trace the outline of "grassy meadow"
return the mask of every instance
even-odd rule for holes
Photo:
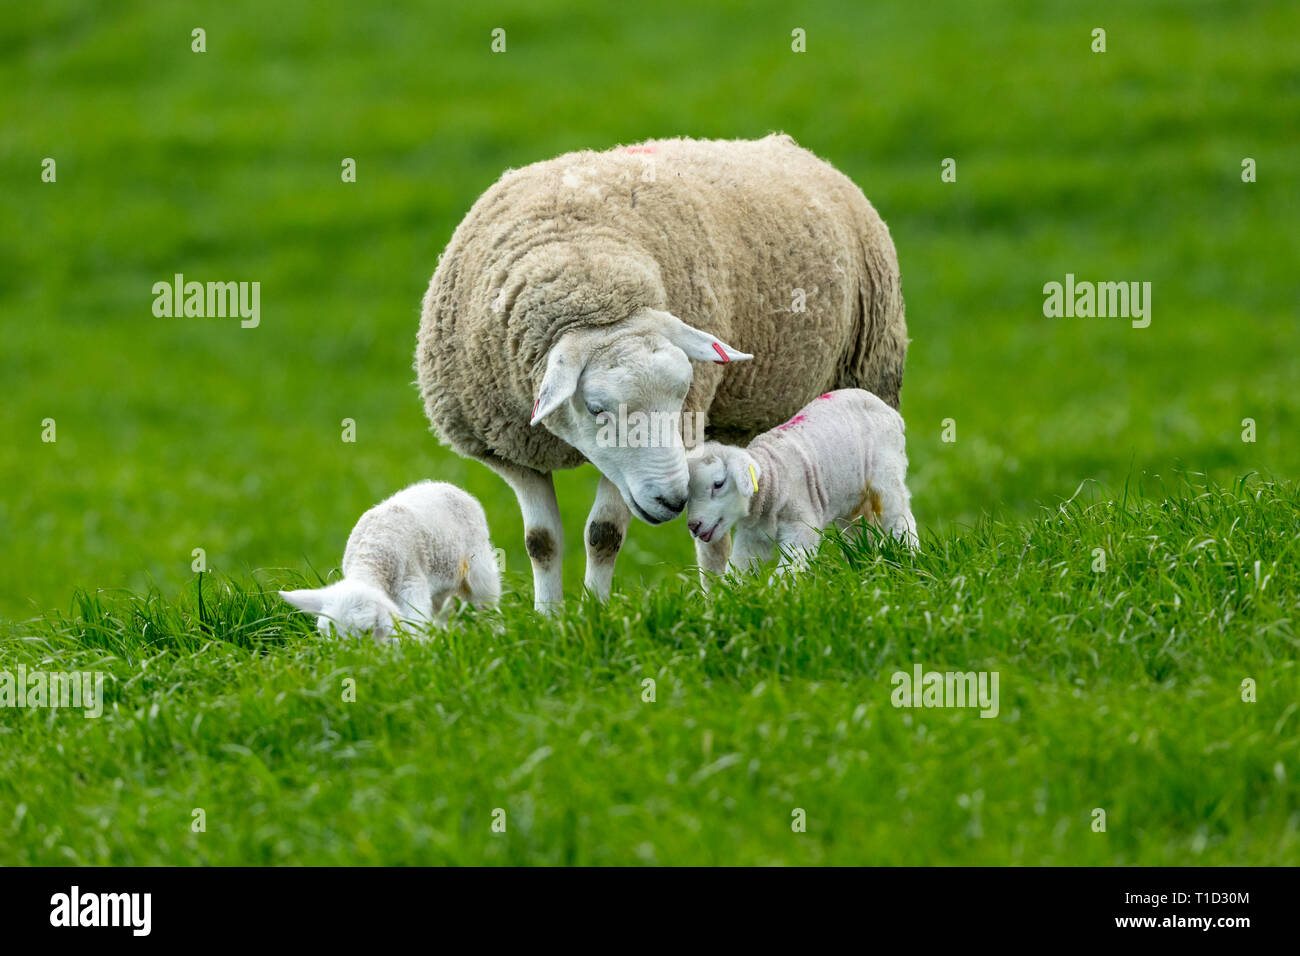
[[[17,6],[0,19],[0,437],[0,669],[97,670],[106,674],[104,716],[0,707],[0,863],[540,863],[1295,864],[1300,858],[1300,678],[1296,671],[1300,473],[1300,228],[1300,9],[1292,2],[902,3],[435,4],[52,2]],[[889,224],[899,253],[912,344],[902,393],[922,554],[830,542],[806,577],[773,590],[755,579],[700,597],[684,522],[631,528],[607,607],[581,599],[582,527],[597,477],[589,467],[559,476],[569,605],[554,621],[535,617],[515,497],[496,476],[437,445],[412,382],[419,300],[456,222],[502,171],[563,152],[664,136],[755,137],[781,129],[855,179]],[[393,649],[318,640],[272,589],[330,575],[359,513],[399,487],[434,476],[478,495],[508,562],[500,616],[467,614],[434,640]],[[1000,715],[892,707],[890,675],[913,667],[1000,672]],[[180,273],[190,280],[260,281],[260,325],[242,329],[237,318],[155,318],[152,285]],[[1043,317],[1043,285],[1076,279],[1151,282],[1151,320]]]

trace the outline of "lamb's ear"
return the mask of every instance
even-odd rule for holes
[[[655,320],[659,327],[659,331],[671,342],[683,350],[690,359],[725,364],[735,361],[743,361],[753,359],[753,355],[739,351],[710,334],[688,325],[670,313],[657,310],[646,310],[646,314]]]
[[[728,456],[728,473],[735,486],[747,500],[756,493],[758,484],[762,476],[762,470],[754,458],[746,452],[742,451]]]
[[[585,363],[578,343],[574,337],[563,337],[550,351],[547,361],[547,368],[537,394],[529,424],[534,427],[574,394],[581,373]]]
[[[325,604],[325,589],[303,589],[291,591],[279,591],[279,596],[299,610],[312,615],[320,615],[323,611]]]

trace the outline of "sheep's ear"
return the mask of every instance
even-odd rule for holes
[[[279,591],[279,596],[299,610],[312,615],[320,615],[323,611],[325,603],[324,589],[301,589],[292,591]]]
[[[728,470],[730,478],[746,499],[752,498],[757,491],[757,487],[762,475],[761,469],[751,454],[743,453],[728,456]]]
[[[735,361],[743,361],[753,359],[753,355],[739,351],[712,335],[686,324],[670,313],[656,310],[646,310],[659,326],[659,330],[670,342],[683,350],[690,359],[725,364]]]
[[[577,343],[571,340],[562,340],[550,349],[546,370],[537,395],[529,424],[534,427],[574,394],[584,364]]]

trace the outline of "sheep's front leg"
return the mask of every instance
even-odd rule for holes
[[[732,549],[732,536],[730,531],[709,542],[704,542],[695,538],[695,551],[700,574],[700,584],[703,591],[708,591],[708,574],[722,575],[726,572]]]
[[[729,574],[735,572],[744,573],[770,559],[772,550],[772,541],[761,531],[749,528],[743,529],[738,528],[735,533],[730,555],[726,564],[726,570]]]
[[[561,608],[563,601],[562,566],[563,531],[552,476],[530,469],[493,463],[492,467],[511,485],[519,502],[525,531],[525,545],[533,569],[535,609],[545,614]]]
[[[805,524],[799,524],[780,535],[777,543],[780,551],[780,556],[775,573],[779,576],[801,572],[805,570],[810,560],[816,552],[820,542],[820,535],[813,526]]]
[[[402,621],[419,636],[424,636],[418,632],[426,630],[434,619],[434,612],[438,609],[428,583],[424,581],[406,583],[399,591],[397,603],[402,610]]]
[[[587,561],[584,584],[600,601],[607,601],[610,595],[615,562],[625,538],[631,514],[616,485],[602,475],[599,482],[594,502],[584,530]]]
[[[454,596],[456,592],[456,588],[448,588],[434,592],[431,602],[432,611],[430,618],[433,625],[440,628],[446,627],[449,618],[455,607]]]

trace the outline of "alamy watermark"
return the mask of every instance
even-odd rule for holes
[[[999,672],[962,672],[926,671],[919,663],[914,665],[913,672],[895,671],[890,681],[895,688],[891,694],[891,702],[895,707],[940,708],[965,707],[980,708],[980,718],[996,718],[999,712]]]
[[[81,891],[79,886],[74,884],[68,893],[56,893],[50,898],[51,910],[49,921],[52,927],[123,927],[131,929],[133,936],[148,936],[151,931],[151,892],[98,893]]]
[[[1044,302],[1042,315],[1053,318],[1068,317],[1129,318],[1133,328],[1147,328],[1151,322],[1151,282],[1106,282],[1076,281],[1073,273],[1066,273],[1065,283],[1050,281],[1043,286]]]
[[[0,669],[0,707],[11,707],[64,709],[74,708],[83,710],[86,718],[99,718],[103,712],[102,689],[105,675],[100,672],[60,672],[28,671],[25,665],[19,664],[16,672]]]
[[[620,403],[617,412],[602,411],[595,416],[599,425],[595,441],[598,447],[643,448],[680,447],[685,443],[688,448],[703,442],[706,419],[705,413],[659,412],[628,411],[626,405]]]
[[[213,282],[185,281],[183,274],[177,273],[171,282],[161,281],[152,284],[154,299],[152,310],[155,317],[202,317],[213,318],[240,317],[242,328],[256,328],[260,322],[260,282]]]

